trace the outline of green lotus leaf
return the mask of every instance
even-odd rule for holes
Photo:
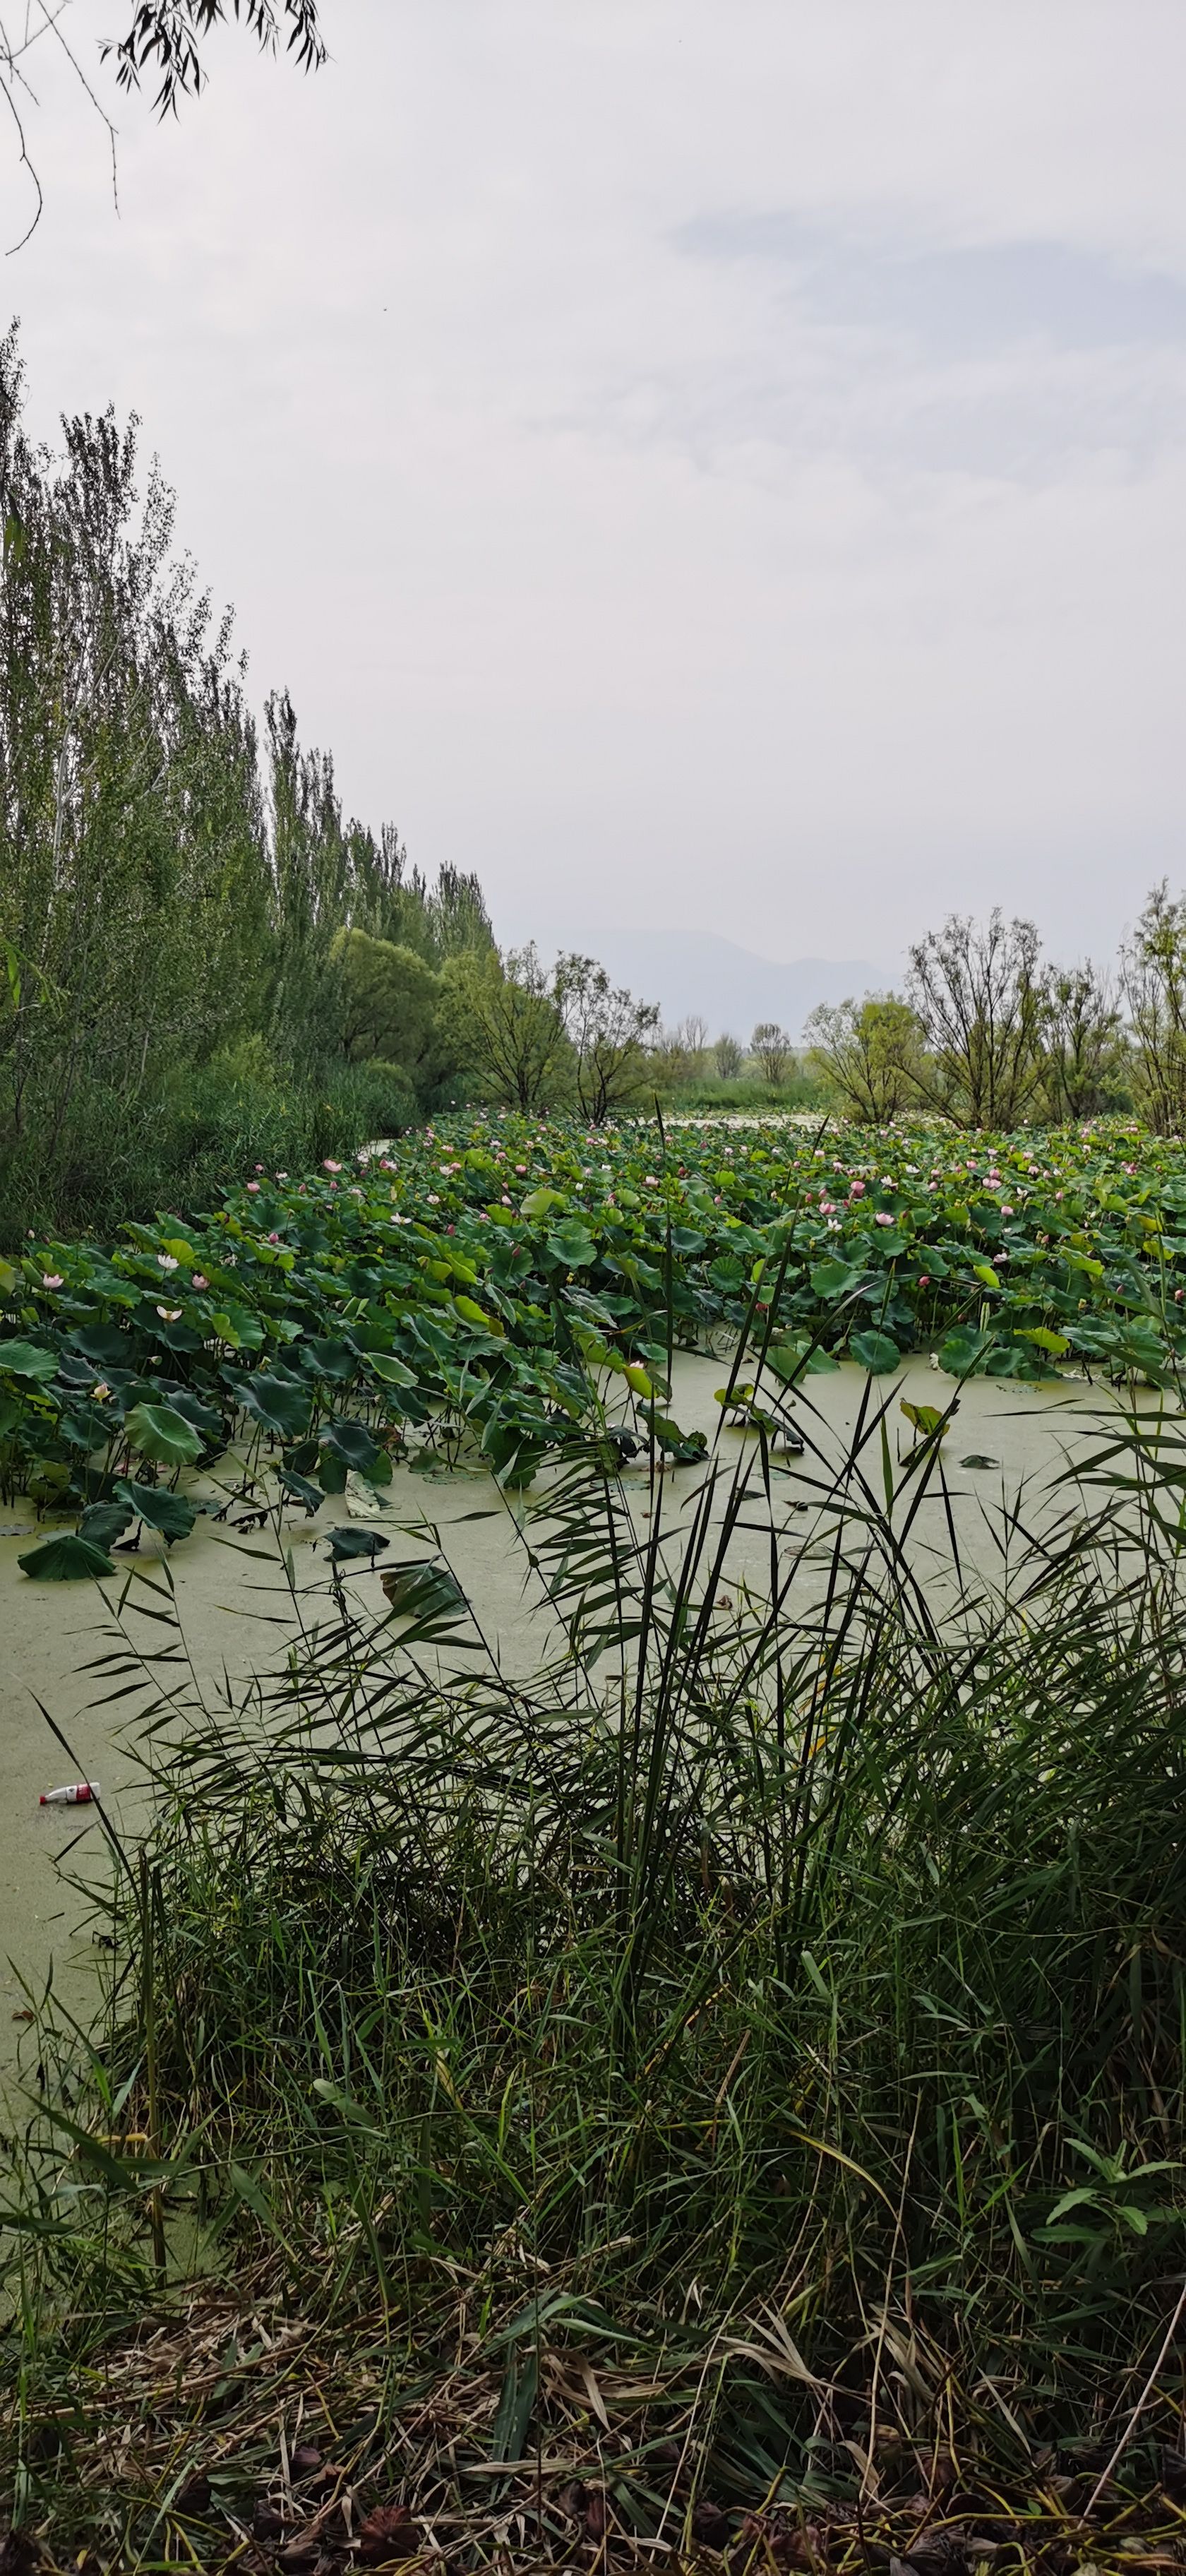
[[[134,1366],[142,1349],[134,1335],[113,1325],[97,1324],[72,1332],[69,1338],[71,1346],[102,1371]]]
[[[367,1354],[367,1364],[375,1375],[386,1385],[401,1388],[411,1388],[417,1385],[416,1374],[401,1360],[392,1354],[374,1352]]]
[[[127,1415],[124,1428],[130,1448],[153,1463],[172,1466],[194,1463],[200,1455],[202,1443],[195,1428],[169,1405],[140,1402]]]
[[[171,1543],[190,1535],[197,1516],[196,1507],[185,1497],[164,1488],[121,1478],[116,1480],[113,1490],[116,1497]]]
[[[547,1249],[551,1258],[570,1270],[590,1266],[597,1258],[597,1246],[593,1237],[584,1226],[575,1221],[571,1221],[555,1229],[548,1238]]]
[[[62,1582],[89,1578],[100,1579],[113,1576],[116,1570],[104,1547],[79,1534],[62,1533],[17,1558],[19,1568],[32,1580]]]
[[[0,1340],[0,1373],[45,1383],[57,1375],[58,1361],[56,1352],[20,1339]]]
[[[462,1295],[454,1297],[454,1304],[457,1314],[467,1323],[494,1339],[502,1339],[505,1335],[505,1328],[500,1321],[494,1320],[470,1297]]]
[[[839,1259],[829,1259],[815,1265],[810,1272],[811,1287],[816,1296],[831,1304],[852,1293],[864,1275],[862,1271]]]
[[[875,1376],[886,1373],[898,1365],[902,1355],[897,1344],[887,1335],[875,1329],[865,1329],[850,1335],[848,1347],[852,1356],[862,1368]]]
[[[241,1406],[266,1428],[291,1441],[301,1438],[308,1429],[311,1409],[309,1395],[298,1383],[277,1378],[269,1372],[252,1374],[241,1380],[236,1390]]]
[[[221,1445],[223,1432],[222,1416],[216,1408],[204,1401],[189,1387],[169,1386],[166,1398],[171,1409],[177,1413],[200,1434],[206,1446]]]
[[[326,1470],[330,1460],[336,1460],[343,1468],[354,1471],[376,1486],[390,1483],[393,1471],[390,1458],[373,1440],[365,1425],[348,1418],[339,1418],[323,1428],[321,1436],[320,1469],[321,1481],[332,1491],[344,1490],[342,1486],[329,1484]]]
[[[106,1551],[121,1538],[133,1519],[133,1507],[123,1499],[114,1499],[93,1504],[86,1508],[79,1519],[77,1535],[101,1551]]]
[[[324,1337],[311,1337],[302,1342],[301,1361],[317,1376],[329,1382],[346,1383],[357,1373],[359,1363],[357,1354],[350,1344],[341,1339]]]
[[[1034,1343],[1038,1348],[1054,1357],[1063,1358],[1071,1347],[1065,1335],[1044,1327],[1017,1327],[1017,1337]]]
[[[991,1335],[961,1327],[948,1334],[939,1351],[939,1365],[952,1375],[961,1376],[969,1374],[979,1366],[992,1346],[993,1339]]]

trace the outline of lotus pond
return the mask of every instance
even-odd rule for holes
[[[181,1474],[246,1443],[243,1498],[250,1500],[253,1460],[270,1459],[292,1511],[313,1514],[355,1474],[380,1489],[399,1460],[415,1469],[477,1462],[507,1487],[525,1487],[582,1426],[690,1464],[707,1444],[669,1409],[675,1351],[757,1352],[773,1389],[835,1368],[843,1356],[878,1376],[921,1349],[948,1375],[1037,1381],[1059,1373],[1174,1386],[1186,1344],[1186,1166],[1181,1149],[1125,1125],[976,1141],[918,1128],[834,1135],[785,1124],[586,1129],[571,1122],[469,1116],[444,1122],[354,1166],[300,1177],[261,1171],[207,1216],[127,1228],[118,1244],[35,1242],[0,1267],[0,1490],[77,1521],[21,1557],[33,1579],[113,1572],[111,1550],[151,1526],[171,1545],[195,1526]],[[734,1363],[720,1397],[730,1419],[774,1430],[769,1401]]]

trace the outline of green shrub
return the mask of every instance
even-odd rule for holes
[[[277,1068],[262,1038],[255,1035],[223,1050],[202,1067],[182,1067],[170,1079],[161,1097],[128,1106],[99,1081],[78,1085],[60,1135],[47,1141],[37,1122],[9,1148],[0,1168],[0,1241],[10,1247],[31,1228],[59,1233],[113,1234],[129,1221],[145,1220],[161,1207],[197,1212],[213,1204],[258,1166],[299,1170],[332,1153],[347,1157],[363,1144],[399,1133],[419,1118],[415,1093],[405,1068],[378,1062],[332,1064],[306,1076]]]

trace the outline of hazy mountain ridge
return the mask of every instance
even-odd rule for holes
[[[893,979],[888,970],[860,960],[802,959],[782,962],[771,960],[718,935],[674,929],[667,931],[611,929],[571,942],[600,958],[615,982],[625,984],[642,998],[658,1002],[667,1027],[693,1013],[705,1017],[712,1039],[726,1029],[744,1042],[759,1021],[778,1021],[796,1041],[814,1005],[887,988]]]

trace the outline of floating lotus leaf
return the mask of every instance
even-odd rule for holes
[[[31,1580],[60,1582],[111,1577],[116,1570],[105,1548],[80,1534],[64,1533],[51,1538],[32,1550],[17,1557],[18,1566]]]

